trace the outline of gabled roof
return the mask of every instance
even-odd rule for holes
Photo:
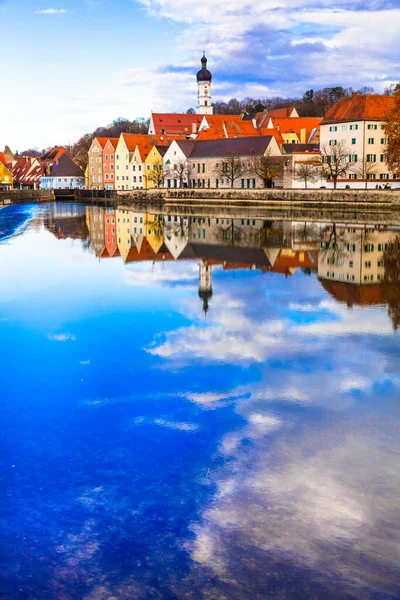
[[[193,141],[194,140],[190,141],[177,140],[176,143],[187,158],[190,156],[195,146],[195,142]]]
[[[285,108],[273,109],[268,111],[268,116],[276,117],[281,118],[294,118],[299,116],[295,107],[283,107]]]
[[[103,150],[109,138],[105,137],[95,137],[92,142],[92,144],[96,141],[100,146]]]
[[[240,156],[257,156],[265,153],[273,138],[272,136],[258,136],[256,137],[246,137],[226,139],[212,140],[197,141],[191,155],[190,159],[205,158],[228,157],[231,153]]]
[[[0,152],[0,161],[5,167],[6,165],[6,160],[3,152]]]
[[[113,147],[115,150],[117,146],[119,141],[119,138],[108,138],[106,144],[105,143],[104,148],[109,142]]]
[[[152,120],[154,127],[155,133],[159,135],[190,135],[193,133],[192,128],[195,123],[197,132],[199,128],[204,115],[171,113],[152,113]]]
[[[54,161],[58,159],[65,151],[65,149],[66,148],[57,146],[52,148],[42,155],[40,158],[41,161]]]
[[[204,125],[197,137],[198,140],[207,139],[229,138],[247,136],[254,136],[258,134],[258,131],[251,120],[243,120],[240,115],[208,115],[204,117],[208,127]]]
[[[84,177],[84,174],[81,168],[73,162],[73,161],[67,154],[63,154],[60,158],[57,163],[55,163],[51,169],[49,177]]]
[[[281,134],[277,129],[270,128],[264,127],[266,128],[260,128],[259,133],[260,131],[260,135],[265,136],[273,136],[280,147],[284,142],[284,140]]]
[[[322,118],[318,117],[300,117],[282,118],[272,117],[268,119],[268,124],[270,124],[282,134],[295,133],[300,140],[301,134],[301,130],[306,129],[306,136],[307,142],[315,128],[319,128]]]
[[[395,98],[391,96],[373,94],[369,95],[362,95],[354,94],[350,97],[341,99],[328,110],[321,124],[327,124],[336,122],[340,122],[370,120],[385,121],[387,114],[395,107]]]

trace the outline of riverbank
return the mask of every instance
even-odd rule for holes
[[[213,190],[175,189],[156,189],[152,190],[118,191],[76,190],[28,190],[0,191],[0,205],[12,203],[30,203],[47,202],[56,200],[119,204],[151,203],[155,202],[185,206],[231,206],[252,207],[256,206],[289,208],[294,207],[303,207],[309,209],[328,208],[333,206],[344,208],[381,209],[400,210],[400,190],[323,190],[269,189],[247,190],[218,189]]]

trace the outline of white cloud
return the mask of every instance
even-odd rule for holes
[[[48,336],[48,339],[52,341],[65,342],[70,341],[74,341],[76,340],[76,336],[69,333],[63,333],[61,334],[53,334]]]
[[[50,15],[57,15],[64,14],[68,11],[65,9],[59,9],[49,8],[47,9],[37,10],[35,14]]]

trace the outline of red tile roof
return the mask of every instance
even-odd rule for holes
[[[276,129],[282,134],[295,133],[301,141],[301,130],[306,129],[306,138],[305,142],[307,142],[314,130],[319,128],[322,120],[320,117],[303,117],[281,118],[272,117],[271,119],[274,127]],[[263,131],[264,127],[260,129]]]
[[[103,150],[109,138],[107,137],[97,137],[92,141],[94,141],[96,140],[99,145]]]
[[[154,125],[155,133],[159,135],[190,135],[193,133],[192,128],[193,124],[196,124],[196,132],[199,128],[204,115],[171,113],[152,113],[152,120]]]
[[[322,122],[323,124],[327,124],[337,122],[346,121],[375,120],[380,121],[385,120],[387,113],[394,108],[395,102],[395,98],[391,96],[372,94],[374,95],[361,95],[353,94],[353,96],[339,100],[338,102],[329,109]]]
[[[211,115],[206,117],[209,127],[201,130],[196,139],[201,140],[253,136],[258,135],[258,131],[254,126],[252,121],[245,121],[241,120],[240,115]]]
[[[115,150],[118,144],[119,138],[108,138],[106,143],[105,145],[109,142],[113,147]]]

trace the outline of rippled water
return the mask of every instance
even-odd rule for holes
[[[2,208],[0,212],[0,377],[1,401],[0,598],[38,600],[218,599],[394,599],[400,597],[399,369],[400,365],[400,227],[358,223],[295,222],[263,216],[194,213],[190,216],[159,210],[59,205]]]

